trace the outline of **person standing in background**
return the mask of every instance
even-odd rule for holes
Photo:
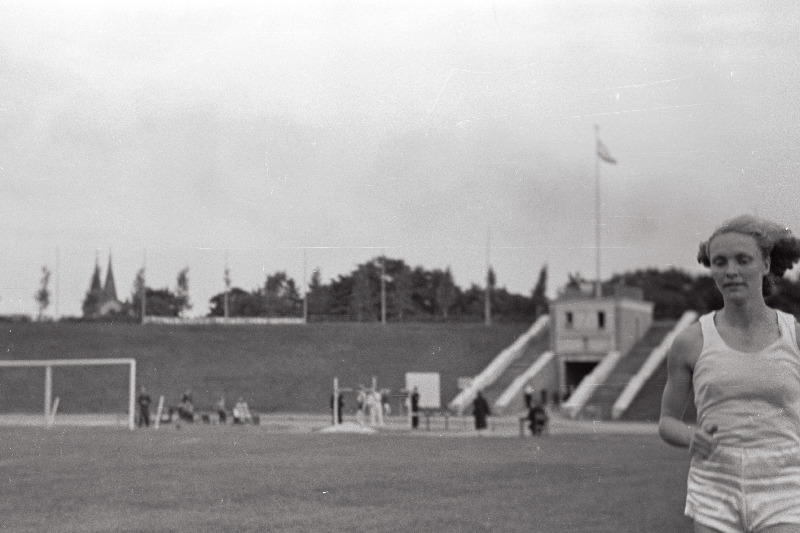
[[[227,420],[227,413],[226,408],[225,399],[222,394],[218,399],[215,405],[216,410],[218,415],[218,420],[219,424],[225,424]]]
[[[533,404],[533,397],[534,389],[529,383],[524,390],[524,401],[526,410],[530,410]]]
[[[150,423],[150,418],[149,407],[151,403],[151,398],[144,386],[142,386],[137,396],[138,416],[138,427],[143,427],[141,426],[149,427]]]
[[[335,426],[336,423],[341,424],[343,421],[343,410],[344,404],[342,392],[338,392],[338,405],[335,406],[334,401],[334,393],[331,394],[330,402],[330,406],[332,418],[332,422]],[[338,419],[334,418],[338,413]]]
[[[473,401],[473,414],[475,421],[475,430],[482,431],[488,427],[487,418],[491,414],[488,402],[483,395],[481,391],[478,391],[474,400]]]
[[[417,387],[414,387],[410,397],[411,423],[412,429],[417,429],[419,425],[419,403],[420,395]]]
[[[358,424],[364,425],[365,421],[365,412],[367,399],[367,395],[365,389],[363,385],[359,385],[359,391],[356,398],[357,410],[356,416]]]

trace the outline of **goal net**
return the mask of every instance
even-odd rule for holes
[[[136,361],[132,359],[105,359],[12,360],[0,360],[0,425],[47,425],[60,424],[83,425],[122,425],[134,429],[136,386]]]

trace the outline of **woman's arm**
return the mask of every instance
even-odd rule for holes
[[[682,420],[687,404],[691,396],[692,378],[692,368],[689,364],[688,354],[693,345],[691,332],[686,331],[676,338],[667,354],[667,363],[668,375],[662,398],[661,413],[659,424],[659,434],[664,441],[675,446],[688,447],[695,432],[694,426],[685,424]]]
[[[689,447],[691,452],[705,459],[712,451],[714,446],[713,435],[717,428],[713,427],[702,429],[693,424],[687,424],[682,420],[687,404],[691,397],[691,393],[694,364],[699,356],[703,343],[702,334],[699,324],[695,323],[677,337],[667,355],[668,375],[662,398],[661,413],[659,424],[659,434],[664,441],[674,446]]]

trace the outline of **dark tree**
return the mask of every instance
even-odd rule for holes
[[[142,295],[146,289],[145,284],[145,268],[140,268],[137,272],[132,288],[130,300],[126,304],[129,314],[135,317],[140,321],[142,321]]]
[[[269,316],[299,316],[302,311],[302,301],[295,283],[293,279],[289,278],[283,270],[267,277],[263,291],[265,312]]]
[[[38,320],[42,320],[45,311],[49,305],[50,301],[50,291],[48,287],[51,273],[47,266],[42,266],[42,276],[40,282],[40,289],[36,292],[35,297],[39,307]]]
[[[407,315],[414,315],[415,307],[412,295],[412,276],[411,271],[408,266],[401,262],[391,278],[393,287],[390,301],[392,314],[402,322]]]
[[[176,294],[166,288],[160,289],[153,289],[147,288],[145,292],[145,297],[146,315],[151,316],[178,317],[181,310],[181,303]]]
[[[179,315],[192,307],[189,297],[189,281],[188,274],[189,268],[187,267],[179,272],[176,282],[176,297],[180,306]]]
[[[543,315],[549,313],[549,301],[546,295],[547,288],[548,270],[547,264],[544,264],[540,270],[537,282],[531,294],[531,303],[533,310],[534,320]]]
[[[442,274],[436,277],[435,286],[435,294],[436,308],[445,320],[448,318],[451,308],[455,303],[458,296],[457,289],[453,280],[449,265]]]
[[[320,270],[318,268],[313,271],[309,286],[307,298],[308,298],[308,310],[309,316],[322,316],[330,313],[330,299],[329,288],[322,283]]]
[[[358,321],[374,320],[375,316],[373,306],[373,298],[367,271],[364,266],[360,266],[355,272],[353,276],[354,278],[353,287],[350,299],[351,304],[352,316]]]
[[[265,316],[264,299],[262,294],[258,291],[248,292],[238,287],[234,287],[226,291],[213,296],[210,300],[210,310],[207,316],[216,317],[254,317]]]

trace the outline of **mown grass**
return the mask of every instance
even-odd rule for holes
[[[568,532],[670,532],[691,530],[682,513],[688,460],[684,451],[666,446],[653,436],[613,435],[554,435],[546,438],[440,437],[423,434],[363,435],[271,432],[261,427],[199,426],[134,431],[78,428],[0,428],[0,472],[0,514],[4,530],[23,532],[58,531],[64,532],[139,531],[177,532],[262,531],[311,532],[367,531],[396,532],[496,532],[501,531]]]
[[[245,397],[253,410],[265,412],[320,412],[328,409],[333,377],[338,376],[343,387],[369,386],[374,375],[380,387],[388,387],[396,391],[403,387],[405,372],[439,372],[441,376],[441,400],[444,405],[456,396],[458,377],[475,375],[531,325],[527,324],[499,324],[487,327],[482,324],[371,324],[346,323],[273,326],[175,326],[124,324],[29,323],[0,326],[0,359],[93,358],[136,358],[139,382],[149,388],[155,402],[163,394],[168,405],[175,405],[185,388],[193,389],[197,408],[210,408],[218,395],[225,394],[230,407],[239,395]],[[59,412],[116,411],[125,410],[127,377],[122,369],[92,370],[54,369],[54,396],[60,396]],[[43,370],[1,370],[0,375],[0,410],[41,410]],[[354,409],[354,396],[346,398],[345,410]]]

